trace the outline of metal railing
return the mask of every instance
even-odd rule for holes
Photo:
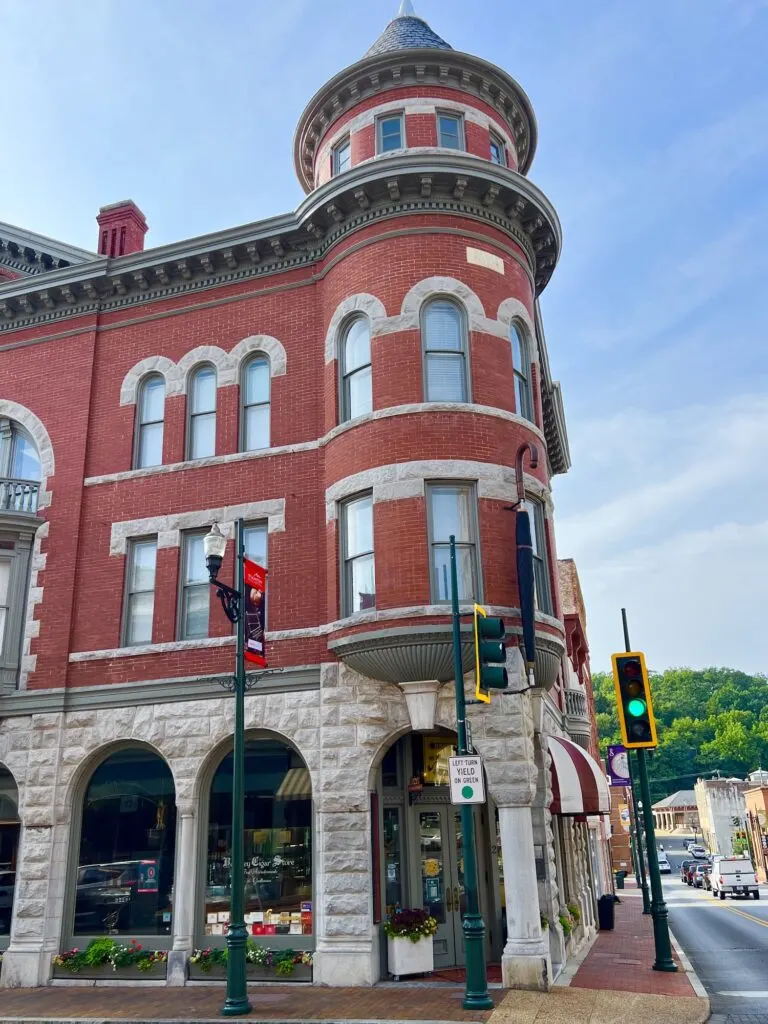
[[[588,717],[586,697],[582,692],[573,690],[565,690],[566,715],[569,717],[587,719]]]
[[[18,479],[0,478],[0,512],[11,512],[35,514],[37,510],[40,486],[39,482]]]

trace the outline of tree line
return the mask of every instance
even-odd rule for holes
[[[748,773],[762,767],[768,769],[768,677],[762,674],[752,675],[728,668],[711,668],[699,671],[681,667],[651,674],[652,699],[658,729],[659,747],[653,753],[651,767],[652,794],[654,801],[677,790],[693,788],[696,774],[719,769],[725,777],[746,778]],[[608,745],[621,742],[612,674],[597,672],[592,678],[601,751],[604,755]]]

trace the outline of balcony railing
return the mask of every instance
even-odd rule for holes
[[[586,696],[579,691],[571,690],[565,690],[566,715],[569,717],[584,719],[588,719]]]
[[[9,512],[35,514],[37,509],[40,486],[38,482],[25,480],[0,478],[0,513]]]

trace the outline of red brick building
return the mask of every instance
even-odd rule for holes
[[[479,599],[507,621],[512,693],[470,710],[474,746],[483,755],[491,802],[477,814],[487,956],[502,963],[506,984],[543,987],[594,922],[595,877],[588,851],[586,816],[608,810],[586,704],[567,696],[581,690],[583,630],[563,624],[552,517],[551,479],[570,468],[560,387],[552,380],[538,303],[560,253],[560,225],[549,201],[527,176],[537,140],[530,100],[506,71],[449,46],[404,5],[367,54],[318,90],[299,121],[293,158],[307,196],[296,211],[211,235],[145,250],[146,219],[131,201],[101,208],[93,254],[0,223],[0,877],[2,985],[48,983],[52,954],[106,933],[169,950],[168,982],[185,983],[188,955],[197,945],[223,943],[228,918],[232,705],[219,684],[232,668],[234,638],[204,573],[202,538],[214,522],[231,535],[233,520],[244,518],[248,553],[269,566],[268,665],[249,691],[246,823],[248,924],[274,946],[312,951],[315,982],[370,984],[387,971],[380,921],[392,905],[428,906],[439,919],[435,965],[462,964],[463,859],[456,815],[447,800],[445,761],[455,737],[446,577],[448,535],[458,536],[462,609]],[[523,485],[534,528],[537,603],[535,688],[528,692],[515,645],[520,629],[510,503],[516,499],[515,453],[526,442],[539,448],[538,468],[525,468]],[[582,904],[582,924],[567,944],[557,921],[567,901]]]

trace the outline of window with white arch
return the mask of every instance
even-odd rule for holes
[[[163,456],[164,415],[165,395],[165,379],[159,374],[152,374],[144,378],[139,388],[137,407],[137,423],[134,459],[134,468],[148,468],[162,464]]]
[[[342,333],[341,354],[341,421],[344,422],[372,412],[371,330],[369,318],[358,316],[347,323]]]
[[[422,339],[424,366],[425,397],[427,402],[467,402],[469,398],[467,362],[467,335],[466,320],[463,310],[453,301],[443,298],[437,298],[424,305],[422,312]]]
[[[243,368],[241,383],[241,451],[253,451],[270,447],[270,417],[271,413],[270,396],[271,379],[269,358],[262,354],[257,354],[248,359]]]
[[[216,402],[217,380],[215,368],[209,364],[205,364],[195,369],[190,378],[188,396],[188,416],[187,459],[194,460],[215,455],[216,439]]]
[[[164,759],[150,749],[135,746],[119,750],[101,762],[92,773],[83,796],[71,928],[71,936],[171,936],[173,931],[176,824],[175,788],[171,771]]]
[[[533,422],[534,418],[531,384],[531,363],[528,343],[526,338],[517,324],[513,322],[510,327],[510,333],[514,379],[515,407],[517,414]]]

